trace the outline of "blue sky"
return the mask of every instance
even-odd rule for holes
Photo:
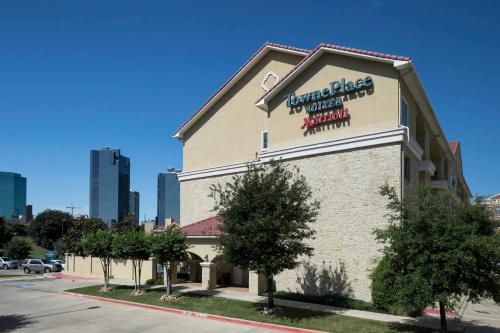
[[[448,139],[461,139],[465,176],[474,193],[488,194],[500,192],[500,110],[498,106],[500,15],[500,1],[398,1],[370,0],[348,1],[176,1],[33,1],[3,1],[0,12],[0,170],[18,172],[28,177],[28,202],[33,204],[35,212],[50,208],[64,209],[69,204],[85,207],[77,213],[88,213],[89,177],[89,150],[107,146],[119,148],[131,159],[131,187],[141,192],[141,217],[153,218],[156,213],[156,174],[170,167],[181,168],[181,144],[171,137],[175,129],[266,40],[313,49],[320,41],[397,54],[412,56]]]

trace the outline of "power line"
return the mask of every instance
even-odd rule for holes
[[[77,209],[82,209],[82,207],[78,207],[73,205],[73,204],[70,205],[65,207],[68,209],[71,209],[71,215],[74,216],[74,210]]]

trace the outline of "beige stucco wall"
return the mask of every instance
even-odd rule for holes
[[[319,59],[296,78],[269,102],[269,117],[267,121],[267,128],[269,132],[269,150],[273,150],[345,138],[392,129],[398,126],[399,95],[398,90],[398,75],[392,65],[333,54],[324,54]],[[308,116],[304,107],[297,109],[291,109],[287,107],[283,96],[293,92],[299,95],[329,87],[330,82],[345,78],[347,82],[362,79],[369,75],[373,78],[373,90],[363,91],[348,95],[344,95],[342,99],[344,107],[349,109],[350,120],[330,125],[318,126],[309,130],[300,128],[304,121]]]
[[[418,105],[410,91],[402,79],[400,82],[401,95],[404,97],[408,104],[409,108],[408,126],[410,130],[411,135],[416,136],[417,116],[420,112]]]
[[[103,273],[99,258],[89,256],[85,257],[66,254],[66,269],[65,273],[72,274],[76,276],[102,278]],[[111,265],[110,274],[112,278],[128,280],[133,281],[133,275],[132,264],[130,260],[113,259]],[[152,259],[143,261],[141,276],[141,281],[144,282],[148,279],[150,279],[155,275],[156,269],[156,262]]]
[[[260,135],[265,125],[266,113],[255,106],[255,101],[265,93],[260,84],[268,72],[273,71],[281,78],[301,60],[300,56],[279,52],[271,51],[256,65],[193,126],[184,135],[183,171],[189,171],[230,164],[238,163],[255,159],[255,153],[260,151]]]
[[[288,162],[299,167],[313,190],[313,196],[321,202],[318,220],[314,227],[317,232],[315,238],[311,243],[315,249],[313,258],[308,259],[313,268],[320,272],[325,266],[330,275],[314,276],[317,282],[316,286],[302,286],[296,281],[303,279],[305,271],[301,269],[285,272],[276,278],[278,290],[297,290],[313,293],[317,291],[327,291],[324,286],[333,283],[333,272],[343,264],[345,268],[346,277],[345,281],[336,281],[335,286],[342,282],[352,287],[354,297],[366,300],[370,300],[369,275],[381,246],[375,241],[373,233],[374,228],[382,226],[386,223],[386,203],[379,194],[379,187],[387,182],[400,190],[401,150],[400,144],[389,145],[348,151],[293,160]],[[188,214],[190,221],[199,217],[203,218],[213,214],[210,210],[213,205],[207,199],[210,184],[218,182],[225,183],[231,176],[223,176],[181,182],[182,201],[191,202],[188,212],[185,206],[181,206],[181,214]]]
[[[203,261],[206,255],[208,257],[211,262],[218,254],[214,246],[217,244],[217,240],[212,238],[187,238],[187,242],[189,246],[188,252],[193,253],[200,257]]]

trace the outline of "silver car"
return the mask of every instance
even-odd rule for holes
[[[0,257],[0,268],[5,269],[17,269],[18,267],[18,262],[14,260],[10,260],[8,257]]]
[[[52,263],[48,260],[42,259],[26,259],[21,263],[21,267],[24,271],[25,274],[28,274],[32,272],[45,273],[55,272],[59,272],[63,269],[61,265],[56,263]]]

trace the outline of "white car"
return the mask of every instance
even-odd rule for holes
[[[63,270],[65,270],[65,260],[61,260],[55,259],[57,260],[50,260],[50,262],[54,263],[59,264],[61,265]]]
[[[17,269],[18,267],[18,263],[19,262],[10,260],[8,257],[0,257],[0,268],[7,270],[8,269]]]

